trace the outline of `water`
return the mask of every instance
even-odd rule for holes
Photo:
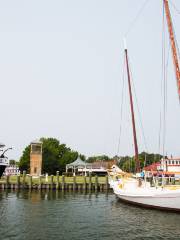
[[[0,192],[0,239],[5,240],[32,240],[53,240],[57,239],[64,240],[97,240],[141,239],[180,239],[180,214],[163,212],[154,210],[143,209],[122,203],[112,194],[99,193],[97,194],[64,193],[58,192],[40,192],[36,191],[30,192],[23,191],[19,192]]]

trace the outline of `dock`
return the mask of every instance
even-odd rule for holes
[[[108,176],[100,177],[102,176],[77,176],[69,177],[62,175],[61,177],[58,172],[56,175],[54,175],[48,176],[48,178],[44,176],[34,177],[28,175],[24,172],[22,175],[12,176],[6,176],[0,179],[0,190],[9,189],[36,189],[41,190],[41,189],[65,191],[71,190],[76,191],[82,191],[80,190],[87,191],[85,190],[94,191],[98,191],[102,192],[104,191],[108,191],[110,188],[108,181]]]

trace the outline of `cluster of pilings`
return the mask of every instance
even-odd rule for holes
[[[56,175],[57,176],[52,175],[47,178],[43,176],[35,177],[29,176],[31,175],[26,175],[25,170],[21,176],[18,175],[13,177],[13,179],[9,176],[5,176],[0,183],[0,189],[40,189],[38,190],[45,189],[54,189],[62,191],[67,190],[72,190],[74,191],[78,190],[103,191],[108,191],[109,189],[108,176],[103,177],[93,176],[95,177],[90,176],[86,177],[87,176],[79,176],[67,177],[63,175],[61,176],[60,176],[58,171]]]

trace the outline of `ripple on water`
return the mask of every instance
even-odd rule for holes
[[[33,191],[31,192],[24,191],[20,192],[0,192],[0,212],[1,218],[0,223],[0,239],[6,239],[19,240],[23,239],[32,240],[58,239],[63,240],[69,239],[78,240],[84,239],[89,240],[104,239],[102,240],[131,239],[180,239],[180,229],[179,225],[180,219],[180,215],[173,213],[169,213],[153,210],[144,209],[125,204],[121,202],[112,194],[79,194],[67,193],[63,194],[59,192],[39,192]]]

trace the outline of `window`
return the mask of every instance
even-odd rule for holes
[[[38,145],[32,144],[32,148],[31,149],[32,153],[40,154],[41,152],[41,145]]]
[[[174,165],[174,161],[172,161],[173,166]]]
[[[34,171],[35,175],[37,172],[37,168],[35,166]]]

